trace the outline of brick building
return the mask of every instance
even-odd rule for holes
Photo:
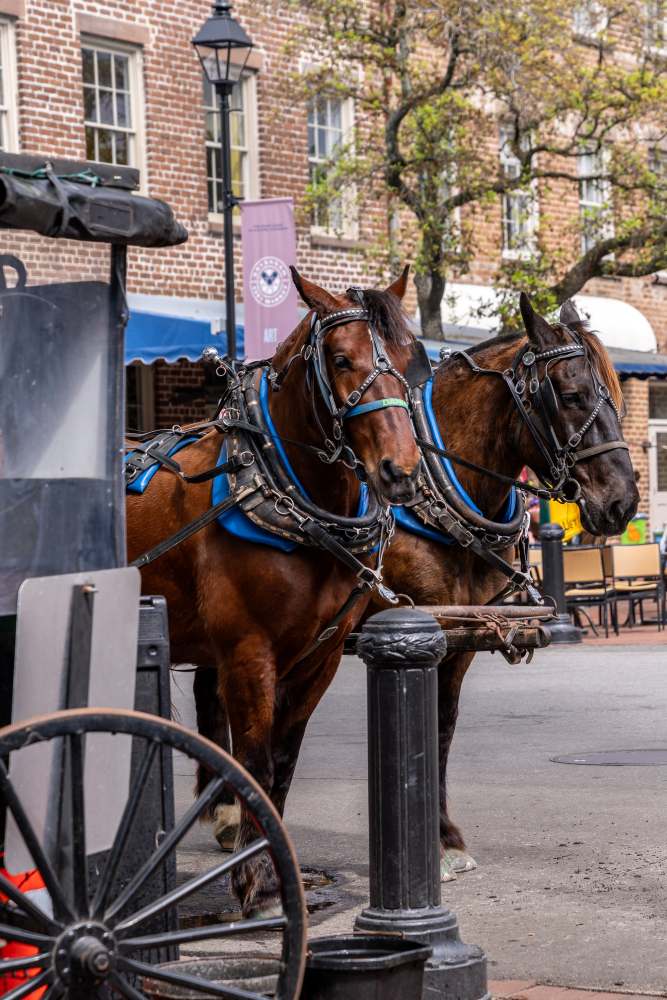
[[[141,170],[143,192],[168,201],[191,234],[187,244],[170,251],[130,251],[129,291],[133,310],[169,316],[198,316],[218,330],[224,311],[224,277],[220,199],[219,134],[212,93],[204,87],[200,65],[190,41],[210,10],[203,0],[0,0],[0,149],[132,164]],[[286,18],[241,0],[234,8],[256,45],[234,97],[233,167],[238,195],[249,198],[293,197],[297,211],[299,270],[336,290],[353,283],[375,283],[378,274],[364,250],[387,231],[388,219],[383,203],[349,205],[334,233],[331,219],[307,217],[303,207],[307,183],[354,121],[354,107],[333,99],[311,106],[289,94],[286,82],[296,57],[285,49],[289,31]],[[658,446],[667,439],[667,363],[667,297],[667,276],[590,282],[583,304],[602,333],[610,322],[615,361],[623,377],[628,410],[625,430],[640,477],[643,509],[651,512],[654,530],[667,523],[667,462]],[[136,427],[162,426],[199,418],[216,394],[215,380],[200,364],[184,361],[171,365],[159,360],[151,366],[132,364],[128,370],[129,420]],[[515,253],[521,227],[533,224],[515,195],[484,208],[483,237],[477,257],[458,286],[463,317],[446,315],[448,335],[457,342],[471,342],[485,334],[467,314],[481,288],[490,289],[501,255]],[[10,247],[24,258],[32,280],[103,276],[107,264],[103,249],[61,241],[57,254],[45,255],[39,239],[21,235]],[[580,192],[538,192],[536,201],[555,216],[575,217],[604,194],[585,180],[587,166],[582,157]],[[506,170],[514,168],[500,133],[491,138]]]

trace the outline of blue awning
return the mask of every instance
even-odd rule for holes
[[[205,347],[213,345],[221,356],[227,350],[227,339],[225,330],[214,334],[210,321],[131,310],[126,333],[125,360],[127,365],[137,360],[149,365],[158,360],[174,363],[180,360],[199,361]],[[236,331],[238,356],[243,356],[243,327],[237,324]]]

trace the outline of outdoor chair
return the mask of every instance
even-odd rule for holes
[[[609,621],[610,617],[615,634],[618,634],[615,593],[608,583],[603,564],[603,551],[601,546],[565,546],[563,550],[565,593],[568,610],[576,620],[581,613],[587,619],[595,635],[599,634],[586,608],[597,607],[599,612],[599,624],[603,625],[606,638],[609,634]]]
[[[641,625],[645,623],[643,605],[644,600],[652,600],[656,602],[658,629],[663,628],[665,621],[665,591],[659,546],[656,542],[636,545],[611,545],[606,548],[604,559],[606,574],[610,581],[617,600],[628,600],[628,623],[631,628],[636,622],[636,608],[639,607]]]

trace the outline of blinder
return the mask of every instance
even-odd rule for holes
[[[545,374],[541,387],[542,398],[547,414],[551,420],[555,420],[558,414],[558,403],[555,390],[549,374]]]
[[[411,348],[411,357],[406,370],[405,379],[411,389],[417,388],[425,383],[432,377],[433,373],[431,363],[424,345],[421,341],[415,340]]]

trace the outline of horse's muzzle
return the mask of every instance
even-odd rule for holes
[[[389,458],[384,458],[379,463],[377,473],[377,484],[379,493],[391,504],[402,504],[414,498],[416,490],[416,484],[419,472],[419,462],[412,470],[408,472]]]

